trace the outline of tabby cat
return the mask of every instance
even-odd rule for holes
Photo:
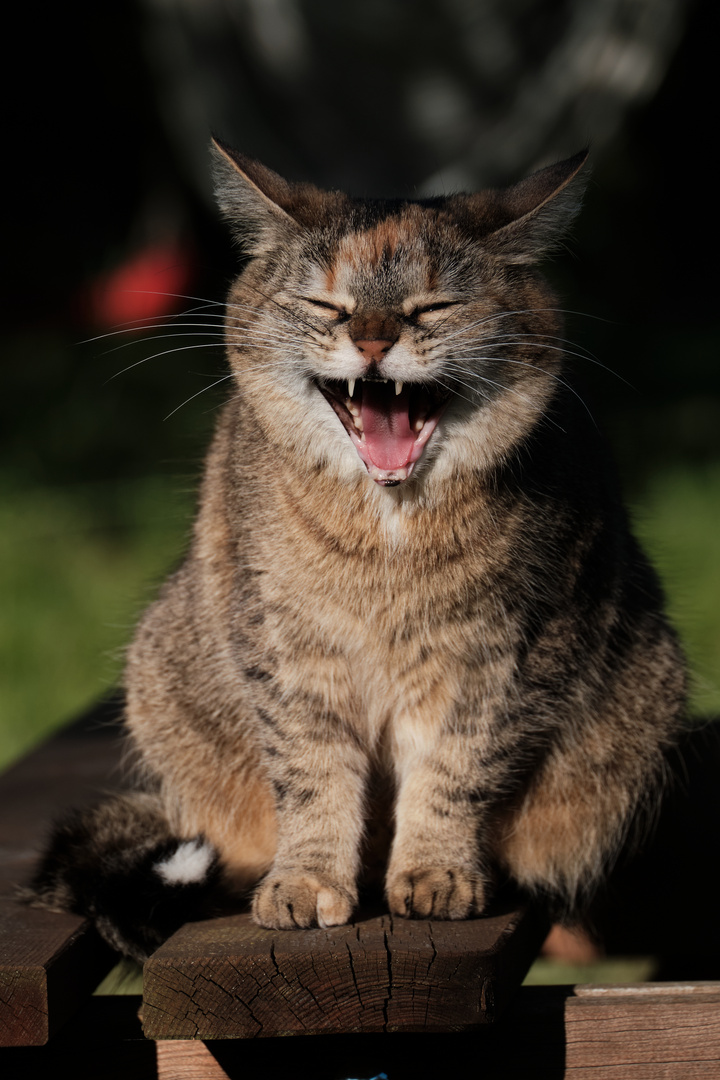
[[[498,885],[508,880],[551,901],[555,911],[573,916],[592,893],[622,844],[658,801],[665,759],[684,717],[685,669],[654,574],[630,533],[604,442],[568,379],[557,300],[536,267],[564,234],[579,205],[584,152],[506,189],[418,200],[363,200],[287,181],[217,141],[213,149],[220,206],[248,258],[228,297],[225,335],[235,386],[209,451],[190,552],[141,621],[128,655],[126,725],[139,765],[138,788],[60,823],[33,886],[43,904],[90,913],[113,946],[141,958],[215,890],[251,897],[254,919],[266,928],[329,927],[352,919],[362,878],[381,865],[387,905],[398,916],[461,920],[482,913]]]

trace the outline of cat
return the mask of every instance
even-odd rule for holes
[[[126,730],[138,764],[139,787],[59,824],[32,886],[37,902],[90,914],[113,946],[140,959],[212,895],[251,896],[253,918],[265,928],[326,927],[351,921],[364,877],[382,868],[388,911],[408,918],[463,919],[482,914],[499,885],[511,881],[571,919],[581,912],[629,835],[651,816],[662,786],[665,753],[678,737],[685,713],[685,667],[656,576],[631,534],[606,445],[569,379],[557,301],[537,265],[563,238],[581,202],[584,152],[504,189],[416,200],[363,200],[284,179],[215,139],[213,153],[219,205],[247,259],[227,301],[226,344],[235,385],[209,450],[189,554],[142,619],[127,656]]]

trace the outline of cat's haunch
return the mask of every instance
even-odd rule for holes
[[[251,897],[255,920],[267,927],[330,926],[351,919],[362,881],[379,871],[391,913],[455,920],[481,914],[499,883],[509,880],[571,916],[579,912],[634,829],[640,830],[659,799],[666,750],[676,738],[684,718],[685,669],[655,575],[630,533],[606,447],[572,384],[558,303],[536,264],[559,243],[579,205],[584,152],[504,190],[421,200],[365,200],[292,183],[216,141],[213,149],[219,203],[248,259],[228,295],[225,338],[235,386],[210,447],[190,551],[141,621],[128,655],[126,726],[138,763],[138,789],[61,824],[35,882],[40,902],[92,914],[114,947],[141,957],[194,910],[209,911],[215,891]],[[152,911],[163,910],[164,925],[152,925]]]

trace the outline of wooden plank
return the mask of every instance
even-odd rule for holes
[[[185,925],[147,961],[144,970],[144,1031],[152,1039],[228,1039],[343,1032],[458,1031],[491,1022],[520,983],[548,930],[545,920],[532,907],[512,907],[489,917],[457,923],[407,921],[384,915],[361,918],[348,926],[301,931],[269,931],[256,926],[245,914]]]
[[[444,1076],[477,1076],[482,1080],[660,1080],[716,1080],[720,1075],[718,1024],[720,1020],[720,983],[589,987],[522,987],[498,1023],[450,1034],[377,1034],[327,1035],[296,1040],[283,1038],[243,1041],[158,1041],[158,1075],[165,1080],[244,1080],[251,1075],[290,1076],[295,1080],[336,1080],[340,1077],[372,1077],[384,1071],[391,1080],[420,1080]]]
[[[228,1080],[229,1075],[204,1042],[189,1040],[169,1040],[156,1043],[157,1053],[157,1080]],[[266,1060],[261,1072],[265,1075],[273,1076],[275,1062],[271,1058]]]
[[[0,1046],[42,1045],[83,1001],[114,962],[113,955],[82,917],[28,908],[16,900],[15,891],[29,876],[52,817],[65,807],[85,803],[113,784],[120,759],[118,729],[111,721],[117,716],[118,703],[102,704],[69,729],[57,735],[9,769],[0,779]]]
[[[627,1076],[629,1080],[661,1080],[665,1078],[720,1077],[720,982],[667,983],[621,986],[578,986],[565,1003],[566,1064],[573,1077],[603,1080]]]

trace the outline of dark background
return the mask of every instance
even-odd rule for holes
[[[715,183],[717,4],[668,0],[505,0],[389,2],[349,5],[281,0],[160,4],[138,0],[129,3],[56,5],[24,14],[22,74],[5,100],[10,112],[6,183],[3,385],[0,410],[5,466],[28,483],[59,484],[189,467],[201,452],[217,399],[210,390],[163,422],[163,416],[224,374],[220,348],[203,348],[153,359],[108,382],[112,375],[158,350],[142,335],[123,335],[124,351],[107,353],[113,343],[76,344],[111,329],[114,312],[132,317],[132,304],[112,308],[123,283],[106,276],[124,270],[136,288],[147,288],[148,277],[131,273],[145,252],[159,252],[149,280],[195,296],[221,301],[236,258],[208,198],[207,145],[210,129],[287,175],[369,194],[400,194],[513,181],[539,165],[591,145],[593,174],[584,211],[566,255],[553,266],[567,308],[593,317],[570,316],[568,335],[630,384],[584,362],[596,407],[614,432],[629,486],[668,457],[702,462],[720,450]],[[168,297],[141,311],[154,317],[190,304]]]

